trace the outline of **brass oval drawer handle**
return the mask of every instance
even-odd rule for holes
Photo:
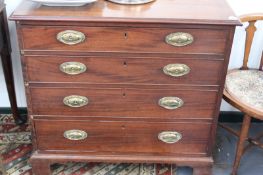
[[[85,72],[87,69],[86,65],[82,64],[84,63],[76,62],[65,62],[61,64],[60,67],[60,71],[69,75],[77,75]]]
[[[167,75],[174,77],[178,77],[189,74],[191,69],[190,68],[190,67],[184,64],[170,64],[166,65],[163,69],[163,72]]]
[[[72,130],[68,130],[64,132],[64,137],[70,140],[83,140],[87,138],[88,137],[88,133],[84,131],[80,130],[75,130],[76,129]]]
[[[89,101],[87,97],[75,95],[71,95],[69,96],[68,96],[63,99],[63,103],[67,106],[75,108],[80,107],[84,107],[82,106],[88,105]]]
[[[164,97],[160,99],[158,103],[160,104],[158,105],[166,109],[172,110],[182,107],[184,103],[183,100],[177,97]]]
[[[172,33],[166,36],[165,40],[167,44],[168,44],[179,47],[188,45],[192,43],[193,43],[194,39],[194,38],[191,34],[183,32],[175,32],[177,33]]]
[[[178,133],[180,132],[174,131],[166,131],[159,133],[158,138],[161,141],[165,143],[172,144],[177,142],[182,139],[182,134]]]
[[[66,30],[64,31],[63,31],[57,34],[57,40],[61,42],[62,43],[69,45],[75,45],[80,43],[84,41],[86,37],[84,36],[86,35],[81,32],[73,30]]]

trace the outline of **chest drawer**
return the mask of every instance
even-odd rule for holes
[[[184,84],[207,85],[216,85],[220,84],[221,74],[223,67],[223,61],[214,59],[190,58],[123,58],[117,57],[113,58],[105,57],[64,57],[32,56],[26,56],[24,59],[26,62],[28,77],[29,81],[36,82],[77,82],[93,84],[120,84],[118,83],[127,84],[133,83],[138,84]]]
[[[171,53],[189,53],[193,54],[198,53],[202,53],[223,54],[225,50],[227,32],[223,30],[201,29],[175,28],[149,28],[101,27],[62,27],[49,26],[47,27],[37,26],[39,27],[32,26],[23,26],[20,31],[22,38],[22,50],[39,51],[84,52],[114,52],[137,53],[145,52],[154,53],[164,52]]]
[[[35,120],[34,123],[37,136],[37,141],[38,149],[43,150],[85,151],[98,152],[127,153],[140,153],[149,154],[153,153],[172,154],[206,154],[207,143],[209,138],[211,124],[207,123],[190,123],[178,122],[160,123],[139,121],[135,122],[123,121],[97,121],[91,120],[84,121],[70,120],[66,121],[64,120],[60,121],[52,120]],[[57,144],[53,144],[55,140]]]
[[[212,118],[214,115],[214,111],[217,98],[217,91],[195,90],[153,89],[117,89],[119,88],[111,89],[74,88],[30,88],[33,113],[35,115],[63,115],[70,116],[74,115],[81,116],[97,116],[131,117],[171,119],[178,118]]]

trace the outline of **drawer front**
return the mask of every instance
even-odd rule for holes
[[[99,152],[126,153],[124,152],[135,153],[146,153],[179,154],[206,154],[207,143],[209,138],[211,124],[207,123],[194,123],[172,122],[166,123],[148,122],[138,121],[140,122],[118,121],[79,121],[73,120],[69,121],[43,120],[35,120],[34,122],[37,140],[38,149],[43,150],[84,151]]]
[[[69,82],[94,83],[98,84],[109,83],[116,84],[120,83],[125,84],[133,83],[142,84],[185,84],[208,85],[216,85],[220,84],[221,75],[223,67],[223,60],[208,59],[172,58],[167,59],[153,58],[121,58],[91,57],[64,57],[28,56],[25,57],[29,81],[36,82]]]
[[[170,119],[179,118],[213,118],[217,95],[217,91],[187,90],[174,90],[160,89],[156,90],[146,89],[103,89],[81,88],[30,88],[33,113],[35,115],[65,115],[69,116],[73,115],[82,116],[102,116],[133,117],[156,118]]]
[[[47,27],[23,26],[21,29],[22,39],[23,37],[22,47],[24,50],[43,51],[61,51],[65,52],[69,51],[76,52],[115,52],[138,53],[144,52],[149,53],[167,52],[170,53],[203,53],[222,54],[224,53],[227,35],[227,31],[223,30],[201,29],[154,28],[133,28],[111,27]],[[178,43],[181,46],[177,46]]]

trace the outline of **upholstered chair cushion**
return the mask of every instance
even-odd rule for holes
[[[250,107],[263,112],[263,73],[262,71],[254,70],[236,70],[228,73],[226,80],[225,88],[228,93],[235,98],[240,100],[243,103],[249,106]]]

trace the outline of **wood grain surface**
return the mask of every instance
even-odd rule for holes
[[[200,1],[192,0],[159,0],[143,5],[124,6],[122,5],[116,4],[103,0],[98,0],[97,2],[76,8],[74,7],[51,7],[43,6],[38,3],[33,3],[29,1],[25,1],[22,5],[18,7],[11,17],[12,20],[26,21],[66,21],[73,22],[71,21],[93,22],[91,21],[100,22],[127,22],[150,23],[175,23],[198,24],[234,25],[238,25],[240,24],[237,18],[232,18],[236,16],[228,5],[226,1],[218,0],[204,0]]]
[[[68,56],[24,56],[24,60],[28,75],[28,81],[34,83],[48,83],[46,82],[59,83],[66,82],[92,84],[157,84],[155,85],[166,84],[205,85],[220,85],[220,75],[224,64],[223,60],[215,58],[211,56],[208,58],[203,58],[200,56],[196,58],[189,57],[179,58],[162,58],[142,57],[138,58],[130,57],[90,57]],[[186,64],[190,69],[190,73],[179,77],[174,77],[164,74],[163,69],[167,64]],[[69,75],[63,72],[59,69],[60,65],[66,62],[76,62],[83,63],[87,68],[86,72],[76,75]]]
[[[141,52],[154,53],[164,52],[176,54],[177,53],[194,53],[205,54],[209,53],[216,54],[223,54],[225,49],[227,30],[221,30],[198,29],[180,28],[151,28],[143,27],[145,28],[122,27],[98,27],[58,26],[60,27],[55,26],[51,27],[47,26],[24,26],[20,30],[23,39],[21,49],[28,51],[32,50],[37,51],[42,50],[47,51],[80,52],[78,51],[87,52],[118,52],[141,53]],[[73,30],[81,32],[86,35],[86,40],[84,42],[74,45],[67,45],[62,43],[57,40],[57,34],[66,30]],[[176,32],[185,32],[191,34],[194,38],[194,42],[189,45],[181,47],[177,47],[167,44],[165,41],[166,36]]]
[[[69,116],[73,115],[82,116],[100,116],[117,117],[160,118],[164,119],[175,118],[212,118],[214,113],[217,96],[217,91],[195,90],[165,90],[159,89],[155,90],[147,89],[132,89],[126,88],[120,89],[116,88],[112,89],[80,88],[32,88],[30,89],[32,104],[33,102],[33,115],[65,115]],[[173,110],[164,109],[158,105],[158,100],[167,96],[173,96],[181,98],[184,102],[184,105],[180,108]],[[87,97],[89,100],[89,105],[78,108],[72,108],[64,105],[63,100],[66,97],[71,95],[78,95]]]
[[[206,154],[207,140],[209,136],[207,132],[212,125],[209,123],[185,123],[179,122],[159,123],[139,121],[112,121],[97,121],[91,120],[83,121],[79,121],[72,119],[65,121],[58,120],[60,121],[39,120],[35,120],[35,124],[37,136],[37,142],[39,150],[55,150],[72,151],[97,152],[115,152],[115,154],[121,153],[148,154],[172,154],[187,155],[196,154],[201,156]],[[158,139],[158,134],[164,131],[176,131],[182,134],[182,139],[176,143],[172,144],[165,143],[159,140]],[[75,129],[84,131],[88,133],[88,137],[83,140],[74,141],[66,139],[63,135],[65,131]],[[52,144],[54,140],[56,140],[56,144]]]

